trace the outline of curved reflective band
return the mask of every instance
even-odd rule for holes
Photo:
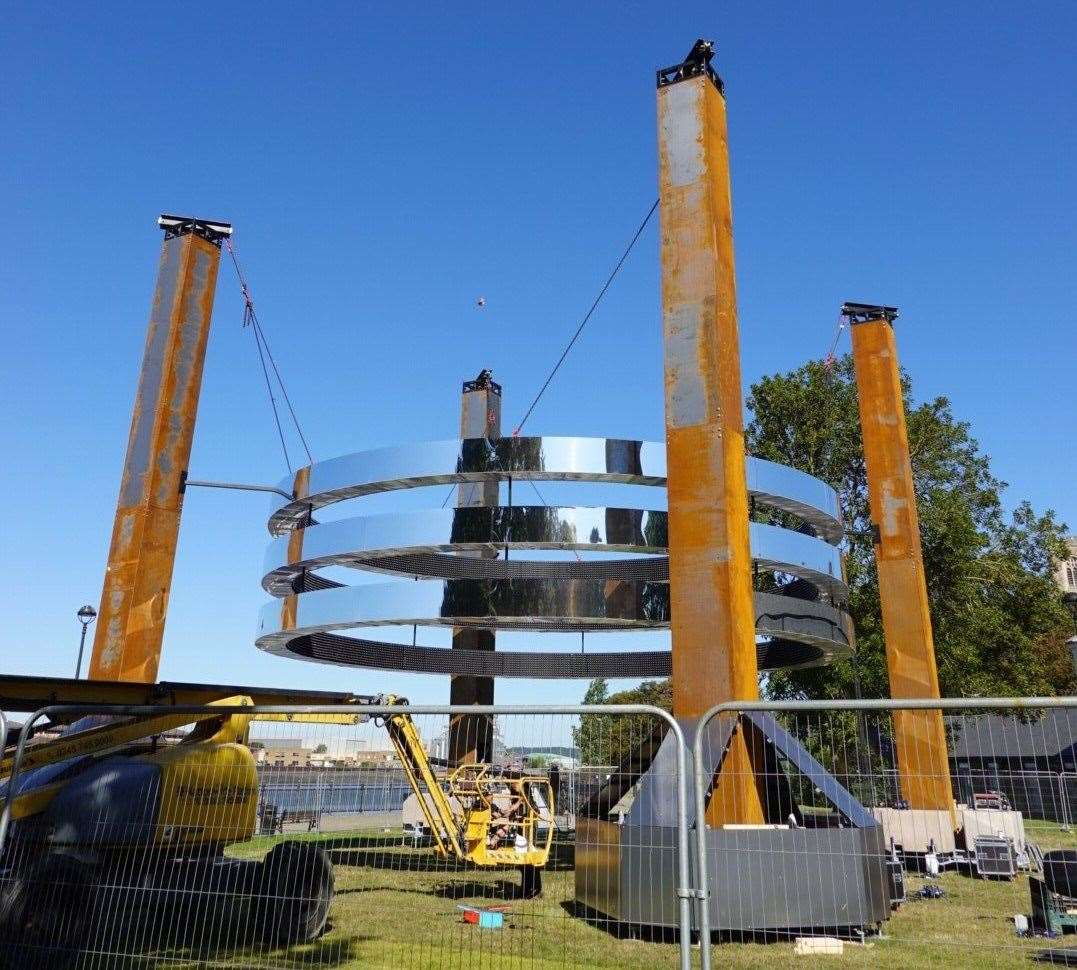
[[[436,626],[528,631],[652,630],[669,627],[667,512],[613,507],[482,506],[364,516],[311,525],[311,512],[336,502],[387,491],[464,482],[526,480],[645,485],[663,489],[666,483],[664,444],[616,439],[538,437],[442,441],[362,452],[311,465],[295,475],[299,498],[279,505],[270,518],[270,531],[277,537],[268,550],[263,587],[281,600],[263,608],[258,646],[270,652],[329,663],[455,675],[576,678],[661,676],[670,673],[670,651],[559,652],[452,649],[400,644],[340,635],[337,631],[368,627]],[[792,515],[821,538],[769,524],[750,522],[753,563],[762,569],[796,577],[774,593],[755,593],[760,668],[771,669],[818,665],[850,649],[849,618],[832,604],[847,596],[836,547],[842,533],[836,493],[815,478],[767,461],[748,459],[748,485],[755,504]],[[343,566],[422,578],[426,581],[346,586],[318,575],[319,568]],[[520,556],[525,551],[582,551],[599,555],[575,560]]]
[[[448,674],[523,677],[661,676],[669,672],[669,650],[581,654],[545,652],[481,651],[412,646],[333,635],[333,631],[372,626],[409,625],[540,630],[621,630],[666,628],[669,620],[668,584],[579,579],[554,581],[531,579],[492,582],[467,579],[338,587],[300,595],[285,629],[282,604],[275,601],[263,608],[257,645],[268,652],[339,664]],[[766,639],[758,646],[762,670],[826,664],[834,654],[847,652],[850,640],[847,615],[829,605],[759,591],[755,595],[758,633]]]
[[[286,596],[302,588],[301,577],[306,570],[343,565],[409,576],[485,579],[534,578],[578,578],[668,581],[667,516],[665,512],[605,507],[515,506],[511,507],[446,509],[356,517],[313,526],[274,540],[267,553],[263,587],[274,596]],[[772,525],[750,523],[753,560],[760,567],[796,576],[820,587],[831,598],[844,598],[848,591],[842,579],[839,550],[824,541]],[[639,554],[634,558],[557,561],[520,558],[514,554],[522,550],[585,550],[593,552]],[[460,556],[457,552],[491,552],[494,557]],[[510,559],[495,558],[503,550],[510,551]],[[302,552],[294,559],[297,545]]]
[[[665,443],[618,439],[567,437],[512,437],[508,438],[436,441],[360,452],[320,462],[300,470],[299,475],[309,479],[302,498],[281,504],[272,514],[268,523],[272,534],[281,535],[297,526],[313,510],[347,499],[394,490],[460,482],[513,479],[590,482],[666,486]],[[834,543],[841,539],[841,526],[837,494],[822,482],[806,474],[766,460],[748,458],[748,492],[758,504],[792,514]],[[287,479],[280,484],[283,491],[292,493],[295,481]]]

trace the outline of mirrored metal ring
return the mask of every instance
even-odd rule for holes
[[[273,652],[303,660],[352,667],[398,671],[403,670],[431,674],[537,679],[659,678],[671,675],[671,656],[669,651],[642,651],[573,653],[469,650],[426,647],[355,638],[328,633],[299,636]],[[774,638],[757,643],[758,666],[760,670],[793,669],[820,666],[830,662],[831,651],[826,647],[803,642]]]
[[[294,492],[296,480],[304,482],[302,498],[280,504],[269,517],[270,533],[279,536],[301,524],[313,510],[344,500],[394,490],[464,482],[513,479],[543,481],[567,481],[666,486],[665,444],[634,440],[551,436],[434,441],[353,453],[311,465],[280,484],[282,491]],[[842,536],[837,494],[824,483],[801,472],[766,460],[749,457],[747,462],[748,492],[758,504],[784,511],[813,527],[822,536],[835,544]]]
[[[274,540],[267,553],[263,587],[274,596],[286,596],[301,589],[301,575],[313,569],[343,565],[402,575],[450,579],[575,578],[668,581],[667,516],[665,512],[605,507],[570,507],[518,506],[447,509],[357,517],[311,526]],[[750,538],[753,560],[759,567],[796,576],[816,585],[831,598],[844,598],[848,592],[840,577],[839,550],[821,540],[772,525],[750,523]],[[518,552],[528,550],[585,550],[590,552],[639,554],[634,558],[558,561],[518,558]],[[498,556],[508,549],[507,560]]]
[[[669,584],[615,581],[523,579],[497,582],[460,580],[344,586],[305,593],[268,604],[262,609],[258,646],[273,653],[289,654],[289,643],[299,637],[365,627],[420,625],[532,631],[598,631],[666,628],[669,623]],[[842,611],[822,603],[758,591],[754,594],[758,635],[803,643],[819,649],[818,663],[850,648],[849,619]]]

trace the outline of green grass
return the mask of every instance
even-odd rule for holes
[[[676,968],[678,956],[676,944],[619,936],[574,914],[574,874],[566,857],[545,872],[543,897],[536,900],[512,899],[517,872],[464,869],[437,859],[432,852],[402,846],[399,833],[358,832],[295,837],[319,841],[330,851],[335,865],[336,891],[328,932],[314,944],[268,954],[236,947],[227,953],[175,954],[160,966],[180,970],[232,967],[286,968],[323,967],[345,970],[552,970],[556,968]],[[948,872],[939,881],[946,894],[941,900],[910,900],[884,925],[884,938],[865,946],[848,945],[842,958],[794,957],[791,943],[756,944],[724,943],[714,949],[714,967],[778,967],[798,963],[819,967],[1030,968],[1030,954],[1050,944],[1043,939],[1021,940],[1014,933],[1012,916],[1030,909],[1026,875],[1012,882],[975,879]],[[505,930],[481,930],[463,922],[458,903],[508,906]],[[1028,837],[1045,848],[1075,846],[1074,835],[1048,823],[1028,823]],[[235,857],[258,859],[280,838],[259,838],[228,851]],[[924,884],[924,879],[909,876],[910,893]],[[132,960],[131,968],[156,965]]]

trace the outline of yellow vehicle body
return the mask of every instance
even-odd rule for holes
[[[221,846],[249,839],[255,832],[258,797],[258,781],[254,757],[246,744],[251,715],[239,713],[214,714],[211,706],[200,714],[168,714],[96,724],[27,750],[20,769],[20,785],[9,809],[12,822],[29,822],[39,815],[52,832],[48,841],[56,847],[75,844],[106,851],[138,846]],[[163,733],[194,721],[194,729],[178,743],[162,745],[158,739]],[[221,706],[250,706],[250,698],[235,697],[216,702]],[[74,775],[66,768],[80,758],[89,758]],[[14,757],[6,757],[1,768],[9,774]]]
[[[161,845],[208,844],[226,845],[249,839],[255,831],[259,791],[255,759],[246,742],[250,715],[231,715],[218,725],[210,722],[204,738],[199,736],[202,724],[183,742],[134,759],[149,761],[160,769],[160,801],[154,841]]]

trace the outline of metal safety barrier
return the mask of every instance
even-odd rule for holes
[[[796,953],[837,953],[852,965],[1019,967],[1047,951],[1070,950],[1063,934],[1077,930],[1077,838],[1072,830],[1077,774],[1066,770],[1077,750],[1077,698],[1000,698],[987,700],[748,703],[721,705],[693,724],[648,706],[351,706],[51,707],[33,714],[8,760],[0,838],[0,965],[7,967],[225,968],[650,967],[785,962]],[[916,743],[926,717],[941,718],[949,759],[937,764]],[[123,735],[135,718],[154,727],[149,736]],[[91,756],[81,744],[95,732],[106,745]],[[721,785],[750,770],[756,785]],[[1069,961],[1075,950],[1041,957]]]
[[[703,970],[717,960],[735,965],[765,943],[771,960],[782,961],[797,953],[841,953],[847,962],[896,967],[931,966],[1021,967],[1037,960],[1077,963],[1077,950],[1059,937],[1077,929],[1077,843],[1068,821],[1072,816],[1064,767],[1077,751],[1077,698],[995,698],[922,701],[907,700],[731,703],[714,707],[701,718],[692,735],[695,910]],[[924,741],[937,724],[940,718],[949,757],[940,764]],[[721,786],[735,775],[751,775],[755,784]]]
[[[48,706],[28,718],[12,756],[0,822],[0,966],[16,968],[370,968],[691,966],[691,905],[687,751],[681,728],[665,711],[644,705],[472,706]],[[653,777],[672,809],[668,826],[628,837],[624,817],[632,808],[636,752],[659,746],[665,753]],[[628,901],[611,858],[643,850],[654,867]],[[626,926],[616,915],[626,902],[656,913],[651,925]],[[85,739],[98,738],[92,755]]]

